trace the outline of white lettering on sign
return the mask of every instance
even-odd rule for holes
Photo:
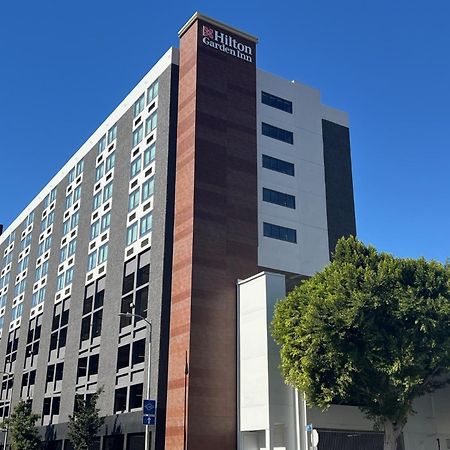
[[[235,57],[249,62],[253,62],[253,55],[251,47],[238,41],[233,37],[209,27],[203,25],[202,30],[202,42],[207,45]]]

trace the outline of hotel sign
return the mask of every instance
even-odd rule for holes
[[[253,48],[248,45],[241,42],[237,39],[226,33],[219,31],[211,26],[202,25],[201,28],[202,32],[201,37],[203,44],[216,49],[222,52],[230,55],[236,58],[252,63],[254,58]]]

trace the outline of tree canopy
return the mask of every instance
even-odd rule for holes
[[[99,397],[102,392],[101,388],[95,393],[85,399],[81,397],[77,397],[75,407],[74,414],[69,417],[69,429],[68,436],[73,445],[75,450],[89,450],[98,431],[103,424],[105,419],[104,417],[100,417],[99,412],[100,411],[97,407],[97,402]]]
[[[12,450],[37,450],[41,449],[41,440],[38,433],[36,425],[39,415],[32,413],[31,402],[20,401],[15,407],[9,419],[7,419],[6,424],[8,428]]]
[[[282,373],[286,382],[304,392],[309,405],[326,408],[333,403],[356,403],[366,415],[385,428],[385,449],[395,449],[396,441],[413,410],[413,399],[444,386],[449,381],[450,367],[450,267],[433,261],[397,258],[389,254],[379,252],[373,247],[365,245],[354,237],[338,241],[332,262],[320,272],[302,283],[277,304],[272,325],[272,333],[280,348]]]

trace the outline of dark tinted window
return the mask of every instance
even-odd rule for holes
[[[88,370],[89,375],[99,374],[98,373],[99,355],[97,354],[93,355],[91,355],[89,359],[89,372]]]
[[[290,101],[266,92],[262,91],[262,103],[267,105],[278,109],[289,113],[292,113],[292,102]]]
[[[293,133],[290,131],[285,130],[263,122],[262,125],[262,134],[269,137],[291,144],[293,144]]]
[[[276,225],[264,222],[263,225],[264,231],[264,236],[285,241],[295,243],[297,242],[296,230]]]
[[[118,349],[117,360],[117,370],[124,368],[129,366],[129,360],[130,346],[128,343],[127,345],[119,347]]]
[[[277,191],[271,190],[272,189],[263,188],[263,200],[267,202],[273,203],[278,205],[290,208],[295,209],[295,197],[291,195]]]
[[[140,339],[142,340],[136,341],[133,344],[132,359],[132,364],[133,366],[137,364],[143,363],[145,360],[145,339]]]
[[[125,411],[126,409],[127,388],[121,388],[115,390],[114,407],[114,412],[118,412]]]
[[[294,168],[294,164],[266,155],[263,155],[262,158],[263,167],[271,170],[286,174],[291,176],[295,176]]]
[[[87,373],[87,357],[83,357],[78,360],[77,377],[85,377]]]
[[[148,293],[148,288],[146,287],[136,292],[135,305],[135,313],[146,318],[147,316]]]
[[[130,409],[139,408],[141,408],[143,403],[143,384],[138,384],[130,387],[130,391],[129,406]]]

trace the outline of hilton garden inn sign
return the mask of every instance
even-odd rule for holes
[[[236,38],[210,27],[202,25],[202,43],[235,57],[253,63],[253,51],[250,46],[238,41]]]

